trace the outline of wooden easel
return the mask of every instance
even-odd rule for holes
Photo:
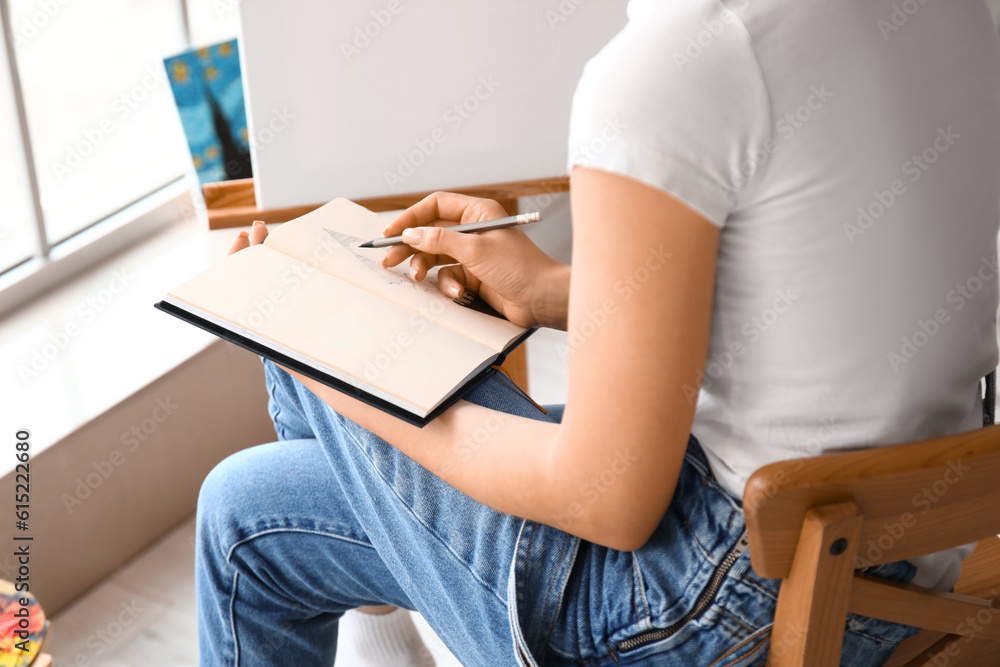
[[[252,178],[203,185],[203,194],[208,215],[209,229],[217,229],[247,226],[257,219],[269,223],[285,222],[319,208],[321,204],[261,210],[257,206]],[[518,199],[522,197],[565,192],[569,190],[569,177],[556,177],[471,187],[455,188],[450,191],[477,197],[494,199],[503,206],[509,216],[518,214]],[[422,192],[354,200],[374,212],[381,212],[405,209],[421,200],[432,192]],[[513,381],[527,393],[528,389],[527,361],[524,344],[509,355],[503,366]]]

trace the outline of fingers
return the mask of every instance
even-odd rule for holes
[[[500,204],[493,200],[446,192],[435,192],[400,214],[382,233],[386,236],[400,235],[405,229],[418,226],[450,226],[456,224],[501,218],[506,216],[506,212]],[[382,261],[383,266],[390,267],[395,266],[414,254],[414,250],[406,244],[389,249]],[[446,263],[438,260],[437,264]]]
[[[444,294],[453,299],[459,299],[466,295],[468,291],[465,281],[466,276],[464,271],[461,266],[455,265],[443,267],[438,273],[438,282],[440,291]]]
[[[433,255],[425,253],[415,253],[410,262],[410,266],[409,273],[412,279],[419,281],[424,279],[426,275],[433,267],[441,265],[452,265],[457,264],[456,260],[446,255]]]
[[[452,263],[460,263],[470,267],[477,264],[488,251],[491,241],[487,234],[462,234],[443,227],[419,227],[403,230],[403,240],[408,246],[425,254],[446,256],[453,259]]]
[[[392,267],[397,265],[416,252],[409,246],[404,244],[404,245],[393,246],[388,250],[382,260],[382,265],[385,267]]]
[[[386,253],[382,260],[383,267],[392,267],[397,265],[412,255],[417,254],[415,250],[406,244],[391,247]],[[455,260],[448,258],[440,258],[435,264],[455,263]],[[433,226],[450,226],[450,222],[438,220],[431,224]]]
[[[426,254],[418,253],[412,257],[410,263],[409,274],[412,279],[416,281],[420,281],[424,279],[427,273],[434,265],[434,258]]]
[[[227,254],[231,255],[250,246],[248,232],[244,230],[245,231],[240,231],[235,241],[234,241]]]
[[[250,232],[249,239],[251,245],[256,245],[263,242],[268,235],[268,232],[266,226],[263,221],[258,220],[254,221]]]
[[[256,245],[264,242],[268,235],[268,231],[264,223],[258,220],[253,222],[251,229],[248,233],[246,230],[240,231],[237,237],[230,248],[227,254],[231,255],[252,245]]]
[[[397,217],[384,231],[385,236],[399,235],[405,228],[428,225],[440,220],[466,223],[505,217],[506,213],[502,206],[494,200],[473,197],[455,193],[435,192],[409,208]]]

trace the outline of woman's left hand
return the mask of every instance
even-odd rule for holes
[[[252,245],[256,245],[262,243],[267,238],[268,234],[267,228],[263,221],[253,221],[250,233],[244,230],[240,232],[228,252],[229,256]]]

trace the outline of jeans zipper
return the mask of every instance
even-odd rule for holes
[[[716,569],[708,585],[699,596],[691,610],[675,623],[666,628],[647,631],[617,643],[616,647],[619,652],[627,652],[648,644],[666,639],[677,632],[686,624],[702,615],[714,599],[726,575],[738,559],[748,548],[748,536],[745,530],[737,543]]]

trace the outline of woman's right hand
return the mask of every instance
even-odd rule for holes
[[[383,260],[383,266],[393,267],[410,257],[410,275],[414,280],[421,281],[432,267],[442,265],[438,275],[440,291],[454,300],[475,292],[511,322],[525,327],[540,326],[565,329],[568,306],[570,268],[545,254],[517,226],[488,232],[464,234],[448,230],[450,226],[506,217],[507,213],[497,201],[453,193],[439,192],[428,196],[397,217],[384,231],[385,236],[403,235],[404,245],[392,247]]]

